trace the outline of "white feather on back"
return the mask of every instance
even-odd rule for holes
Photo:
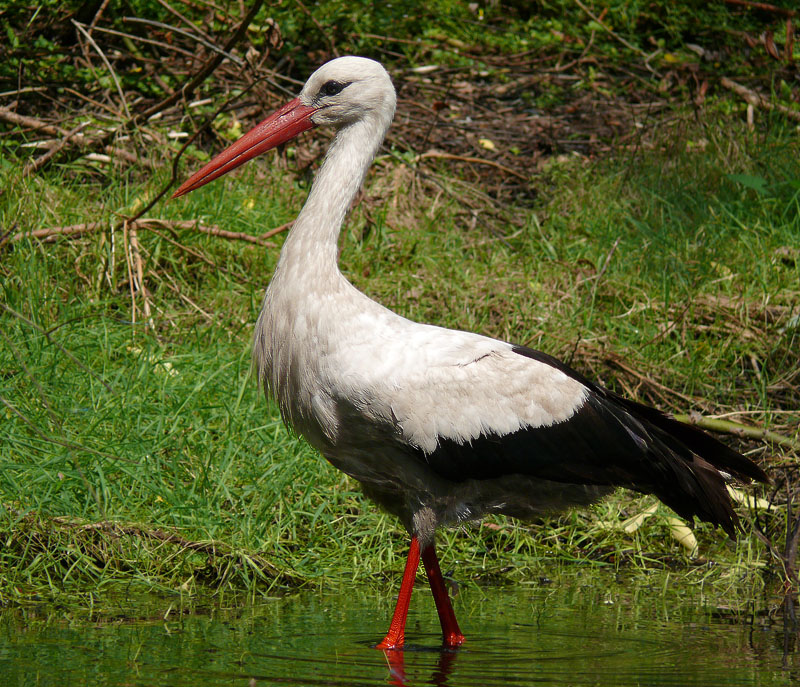
[[[390,331],[376,331],[374,323],[364,340],[346,344],[329,361],[331,375],[329,379],[346,398],[363,398],[365,410],[395,423],[406,441],[428,453],[435,450],[441,437],[463,443],[487,434],[505,435],[521,428],[547,426],[567,419],[584,403],[586,387],[549,365],[515,353],[510,344],[471,333],[418,324],[399,318],[383,323]]]
[[[514,352],[510,344],[467,332],[419,324],[397,315],[370,300],[344,281],[346,287],[334,298],[330,292],[319,299],[296,293],[291,317],[278,317],[272,322],[273,361],[296,372],[272,369],[273,390],[299,432],[303,430],[301,418],[313,417],[329,440],[335,443],[338,432],[337,402],[342,401],[359,410],[365,421],[393,425],[405,442],[431,453],[443,437],[462,443],[486,434],[504,435],[525,427],[545,426],[566,420],[583,404],[587,388],[554,367]]]

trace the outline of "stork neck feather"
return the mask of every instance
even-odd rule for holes
[[[347,212],[362,184],[367,171],[383,139],[387,127],[374,119],[366,118],[340,128],[332,142],[322,166],[317,174],[309,195],[289,234],[282,250],[279,268],[288,262],[306,263],[313,259],[315,269],[337,271],[338,237]]]

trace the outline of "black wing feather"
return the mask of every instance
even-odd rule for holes
[[[733,536],[738,523],[720,471],[744,480],[768,481],[765,473],[751,461],[697,428],[683,424],[655,409],[623,398],[595,384],[552,356],[524,347],[515,345],[514,352],[555,367],[587,387],[587,400],[568,420],[549,426],[523,429],[507,435],[484,435],[466,444],[442,437],[435,451],[424,456],[425,463],[441,477],[456,482],[472,479],[491,479],[514,474],[527,475],[564,483],[621,486],[656,495],[680,515],[688,519],[694,516],[721,526]]]

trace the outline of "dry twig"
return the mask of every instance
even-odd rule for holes
[[[674,416],[675,419],[686,424],[694,425],[703,429],[743,437],[766,440],[792,449],[800,452],[800,442],[794,439],[760,427],[756,427],[722,419],[705,417],[693,411],[688,414],[678,414]]]
[[[248,27],[262,7],[264,0],[255,0],[247,15],[243,18],[236,30],[223,47],[220,53],[215,53],[184,85],[162,100],[148,108],[131,116],[114,129],[106,132],[92,139],[85,138],[83,147],[99,148],[103,149],[108,145],[114,136],[134,129],[150,117],[177,103],[183,98],[189,98],[194,91],[220,64],[244,36]],[[83,149],[74,151],[65,158],[68,162],[83,154]],[[4,118],[9,121],[7,108],[0,108],[0,117]]]
[[[243,241],[267,247],[274,247],[275,244],[265,239],[287,228],[291,223],[278,228],[261,236],[254,236],[240,232],[234,232],[221,229],[214,225],[209,226],[200,224],[198,220],[174,221],[157,218],[141,218],[133,220],[126,221],[128,227],[149,229],[155,226],[161,226],[172,229],[189,229],[226,239]],[[52,240],[60,236],[73,237],[105,228],[106,224],[102,222],[90,222],[73,225],[60,226],[24,232],[19,232],[5,240],[14,242],[27,238],[45,240]]]
[[[78,131],[69,131],[36,118],[19,114],[8,108],[0,106],[0,119],[24,128],[61,139],[53,143],[52,147],[60,149],[64,147],[68,141],[76,145],[82,154],[85,149],[93,144],[93,140],[80,132],[84,125],[78,127]],[[106,153],[124,160],[132,164],[140,164],[141,160],[136,155],[112,145],[106,145],[104,149]],[[52,159],[59,151],[57,150],[49,154],[47,160],[36,163],[36,171]]]
[[[152,327],[152,319],[150,305],[146,286],[144,280],[144,274],[143,263],[139,247],[137,230],[135,221],[132,223],[126,223],[129,230],[128,234],[131,257],[135,271],[136,284],[138,288],[138,292],[141,293],[143,301],[143,309],[145,320],[145,327]]]
[[[118,79],[116,73],[104,53],[92,37],[86,30],[83,25],[73,19],[72,23],[76,28],[86,39],[99,55],[106,67],[114,83],[120,98],[126,117],[130,117],[130,113],[125,96]]]
[[[795,10],[778,7],[771,4],[749,0],[725,0],[726,3],[744,7],[751,9],[755,9],[763,11],[767,11],[787,17],[793,17],[799,13]]]
[[[75,136],[79,134],[89,123],[83,122],[68,132],[53,146],[45,153],[39,157],[26,163],[22,171],[22,176],[25,177],[34,173],[50,160],[56,154]]]
[[[230,60],[239,67],[244,66],[244,61],[240,58],[220,48],[210,41],[184,30],[156,21],[143,18],[133,17],[125,17],[123,21],[131,23],[138,23],[165,29],[188,38],[199,43],[210,50],[223,56]]]
[[[494,161],[481,158],[458,155],[432,150],[417,156],[417,160],[422,159],[434,158],[458,161],[474,164],[479,164],[491,166],[504,172],[512,175],[526,182],[531,181],[528,177],[510,168]]]
[[[260,236],[259,239],[265,240],[270,238],[278,234],[291,228],[294,222],[295,221],[290,221],[273,229],[268,231]]]
[[[720,82],[725,88],[733,91],[751,105],[761,107],[768,110],[776,110],[788,117],[800,121],[800,112],[791,109],[779,103],[773,103],[762,95],[724,76]]]

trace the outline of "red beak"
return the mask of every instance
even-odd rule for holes
[[[227,173],[251,159],[293,138],[314,126],[310,118],[317,109],[303,104],[299,98],[295,98],[260,123],[225,150],[218,155],[181,185],[173,195],[173,199],[179,197],[204,185]]]

